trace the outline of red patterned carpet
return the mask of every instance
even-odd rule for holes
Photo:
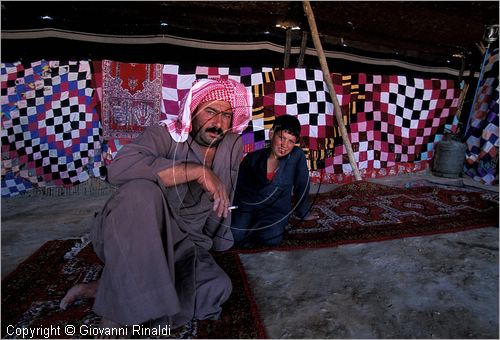
[[[69,288],[77,283],[91,281],[99,277],[102,270],[102,264],[88,244],[75,256],[65,256],[77,242],[77,240],[57,240],[47,242],[35,253],[2,281],[2,316],[2,338],[12,338],[17,336],[8,336],[7,331],[12,334],[14,329],[26,328],[31,329],[42,329],[42,327],[60,327],[59,335],[52,333],[50,338],[71,338],[64,331],[64,326],[73,325],[77,331],[73,338],[94,338],[78,331],[88,332],[90,325],[99,325],[100,318],[92,312],[93,299],[79,300],[64,311],[59,308],[60,300]],[[236,253],[223,253],[214,255],[216,260],[231,278],[233,285],[233,293],[223,307],[221,319],[217,321],[194,321],[176,330],[171,330],[170,338],[266,338],[264,328],[261,321],[241,263]],[[33,338],[44,338],[43,333]],[[16,327],[7,329],[10,324]]]
[[[389,187],[362,181],[346,184],[329,193],[312,197],[314,208],[320,215],[318,222],[304,223],[292,221],[282,245],[277,248],[260,248],[244,250],[235,249],[216,255],[216,259],[231,278],[233,283],[233,294],[224,307],[221,321],[195,321],[172,333],[173,338],[262,338],[266,336],[257,308],[242,265],[237,252],[255,252],[269,250],[288,250],[304,248],[329,247],[347,243],[364,242],[457,231],[490,226],[498,226],[498,194],[463,188],[433,187],[425,186],[407,189]],[[91,312],[92,300],[80,300],[65,311],[59,309],[59,302],[69,288],[79,282],[86,282],[96,279],[101,273],[102,265],[88,244],[75,256],[64,257],[75,244],[75,240],[49,241],[2,281],[2,336],[6,337],[7,326],[23,327],[58,326],[74,325],[77,329],[83,325],[97,325],[100,318]],[[61,338],[67,337],[62,333]]]
[[[444,186],[421,186],[410,188],[391,187],[364,181],[360,181],[343,185],[328,193],[310,196],[314,211],[318,212],[320,216],[318,221],[303,222],[291,219],[282,244],[278,247],[258,247],[251,249],[241,249],[236,251],[248,253],[272,250],[288,250],[310,248],[330,247],[342,244],[378,241],[398,238],[460,231],[482,227],[497,226],[499,218],[498,193],[481,191],[471,188],[463,188]]]

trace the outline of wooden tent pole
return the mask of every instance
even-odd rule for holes
[[[303,5],[305,13],[306,14],[311,31],[312,38],[317,52],[325,81],[329,90],[334,107],[336,119],[339,126],[340,132],[346,149],[350,164],[353,170],[354,176],[356,180],[362,180],[354,156],[351,144],[348,137],[347,131],[344,124],[341,109],[337,99],[333,84],[326,59],[319,36],[312,8],[309,1],[303,1]]]
[[[289,66],[290,57],[291,51],[291,47],[292,33],[291,28],[287,28],[286,31],[286,39],[284,55],[284,64],[283,68],[288,68]]]
[[[304,59],[305,53],[307,46],[307,35],[308,37],[307,31],[304,30],[302,33],[302,38],[301,42],[300,53],[298,61],[297,67],[300,68],[304,67]]]

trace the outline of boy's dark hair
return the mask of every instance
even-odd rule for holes
[[[276,116],[272,129],[275,133],[282,130],[289,133],[299,139],[300,135],[301,128],[299,120],[294,116],[286,115],[282,115],[277,117]]]

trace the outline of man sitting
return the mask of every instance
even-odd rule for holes
[[[87,284],[80,284],[70,289],[61,302],[61,309],[80,297],[95,297],[94,312],[102,317],[101,326],[135,325],[155,320],[175,328],[192,319],[217,319],[221,312],[221,306],[230,296],[232,285],[228,276],[215,262],[208,250],[224,251],[234,245],[230,230],[231,216],[227,211],[232,200],[242,154],[242,141],[238,134],[245,129],[251,116],[252,98],[243,85],[232,80],[214,79],[203,79],[195,82],[181,103],[181,110],[176,120],[165,120],[159,125],[146,128],[143,134],[120,150],[108,170],[108,179],[111,184],[119,186],[119,190],[110,198],[96,218],[90,234],[95,252],[105,264],[100,281]]]

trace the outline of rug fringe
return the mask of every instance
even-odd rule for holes
[[[88,233],[81,237],[81,242],[77,242],[71,249],[71,250],[67,252],[64,256],[64,259],[68,260],[73,258],[83,249],[89,244],[91,243],[90,234],[91,233]]]
[[[53,197],[77,195],[100,195],[107,195],[112,193],[118,189],[107,182],[98,178],[91,178],[86,181],[79,184],[68,187],[62,187],[58,186],[34,188],[25,192],[24,194],[17,196],[11,198],[22,197]]]

